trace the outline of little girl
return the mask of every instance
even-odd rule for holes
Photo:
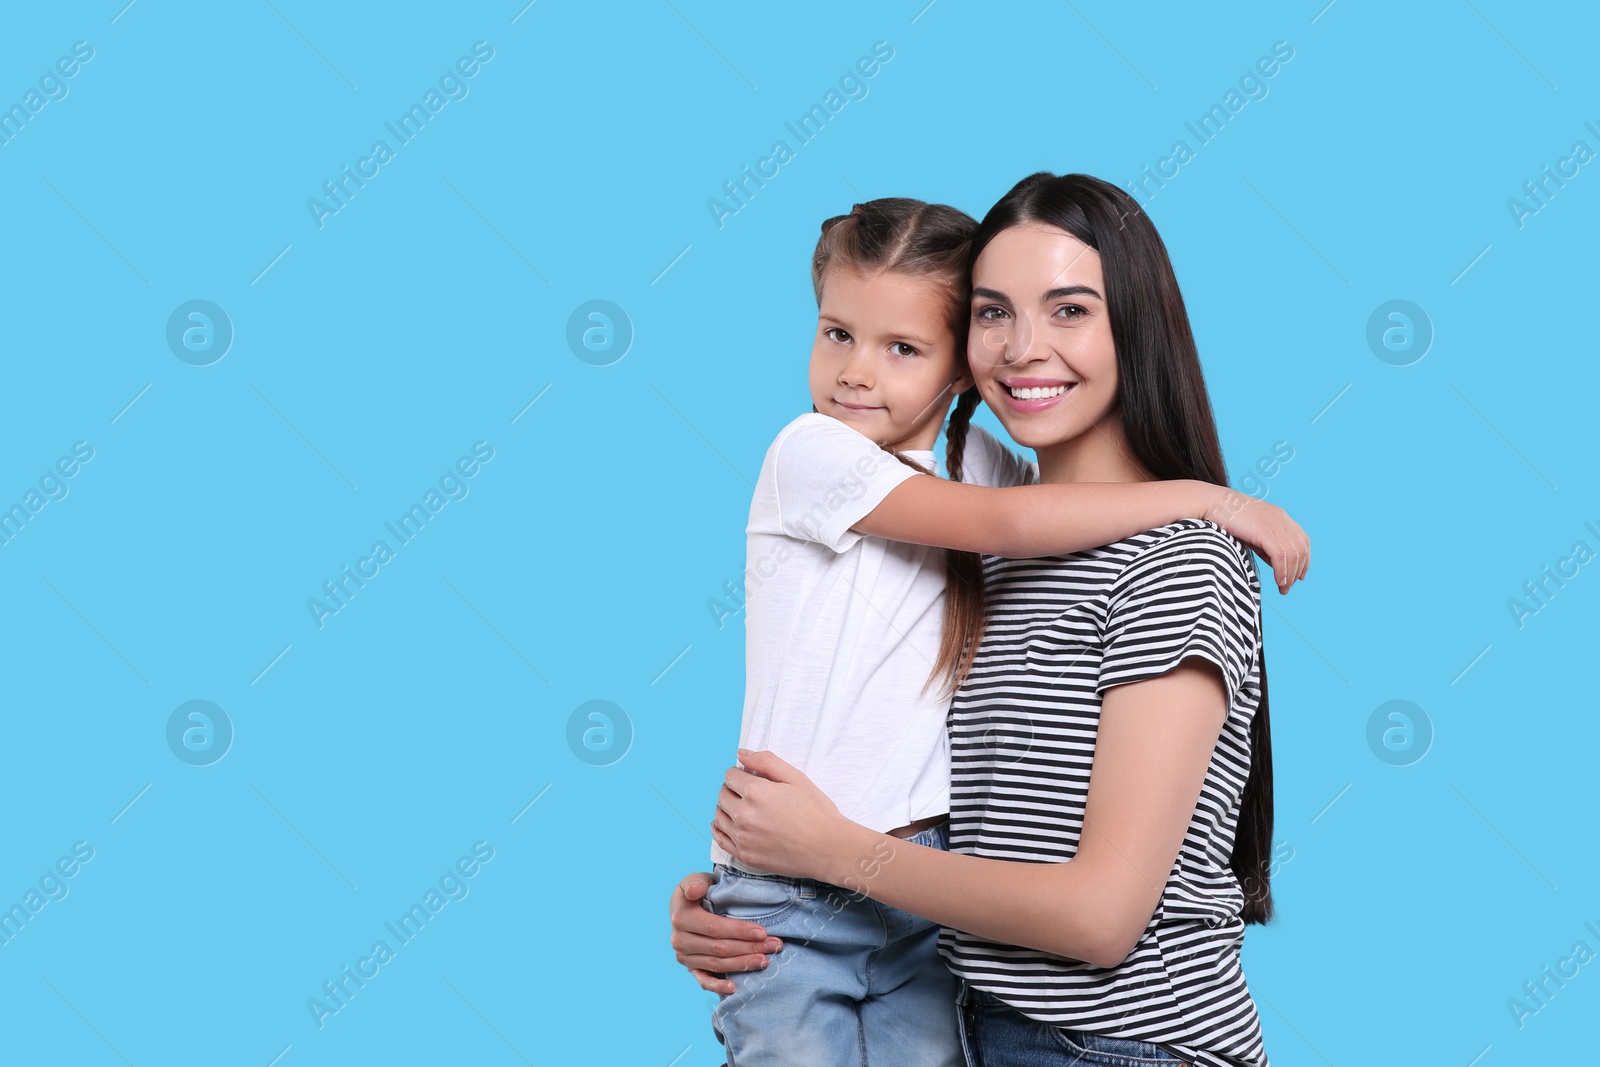
[[[753,498],[747,530],[747,681],[739,747],[773,752],[811,778],[849,820],[917,844],[946,849],[951,770],[945,723],[951,693],[972,662],[977,644],[964,638],[984,616],[976,552],[1020,559],[1078,552],[1184,518],[1210,518],[1269,557],[1283,589],[1303,574],[1303,532],[1278,508],[1201,481],[1037,484],[1037,469],[966,421],[979,398],[966,362],[967,258],[976,222],[955,208],[895,197],[866,203],[824,223],[811,267],[819,311],[808,376],[814,409],[785,426],[767,452]],[[950,1067],[964,1063],[957,1027],[955,979],[936,951],[939,925],[867,898],[856,886],[785,877],[740,863],[713,844],[714,877],[702,904],[712,914],[755,922],[788,944],[771,967],[733,984],[700,971],[702,984],[723,994],[712,1020],[731,1067],[909,1064]],[[948,480],[934,476],[933,447],[952,400],[958,396],[959,430],[947,441]],[[1018,400],[1049,399],[1072,388],[1018,380],[1009,383]]]

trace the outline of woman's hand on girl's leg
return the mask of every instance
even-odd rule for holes
[[[688,969],[703,989],[722,994],[733,993],[734,983],[718,974],[760,970],[768,965],[767,953],[782,950],[782,940],[768,936],[759,924],[713,914],[700,904],[714,878],[709,872],[696,872],[684,878],[674,889],[669,904],[672,933],[670,939],[678,961]]]

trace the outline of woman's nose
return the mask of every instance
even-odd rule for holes
[[[1007,363],[1014,364],[1043,358],[1048,354],[1043,351],[1043,346],[1035,343],[1037,335],[1030,317],[1024,315],[1016,318],[1010,323],[1003,343],[1003,357]]]

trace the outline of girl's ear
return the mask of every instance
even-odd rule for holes
[[[975,382],[969,370],[964,367],[958,371],[957,375],[949,385],[951,398],[958,397],[974,386]]]

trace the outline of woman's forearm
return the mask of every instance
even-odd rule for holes
[[[851,823],[835,837],[822,878],[897,908],[998,943],[1026,947],[1110,968],[1125,958],[1150,917],[1133,914],[1122,902],[1147,898],[1144,884],[1123,884],[1138,872],[1072,862],[1035,863],[981,858],[918,845]]]

